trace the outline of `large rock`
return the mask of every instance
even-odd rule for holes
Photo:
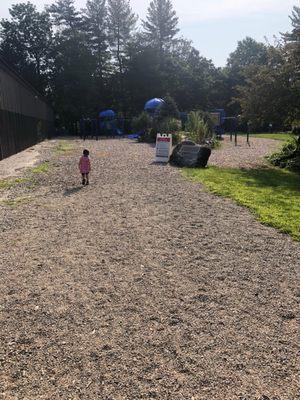
[[[193,141],[183,141],[175,147],[172,154],[170,158],[170,162],[174,165],[181,167],[199,167],[206,168],[209,158],[211,154],[211,150],[209,147],[196,145]]]

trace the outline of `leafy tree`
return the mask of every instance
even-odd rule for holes
[[[255,65],[264,65],[267,63],[268,53],[267,45],[260,43],[249,37],[247,37],[238,43],[236,50],[229,55],[227,62],[227,66],[224,71],[224,75],[226,80],[226,85],[231,95],[229,101],[229,103],[232,113],[237,115],[241,113],[241,109],[239,104],[236,100],[237,96],[237,87],[245,84],[247,69]]]
[[[237,49],[229,55],[227,62],[227,67],[234,70],[239,71],[244,68],[251,65],[262,65],[266,64],[267,60],[267,46],[262,43],[260,43],[249,37],[247,37],[243,40],[238,42]]]
[[[290,79],[290,72],[285,60],[283,49],[279,48],[270,47],[268,51],[268,63],[265,65],[254,65],[248,68],[247,72],[245,85],[238,86],[238,99],[241,105],[242,113],[244,118],[252,123],[253,129],[265,129],[271,122],[274,127],[281,128],[285,123],[289,115],[291,116],[292,112],[291,106],[292,100],[292,95]]]
[[[174,99],[169,95],[168,95],[164,97],[164,103],[160,111],[159,116],[161,118],[179,118],[179,112],[178,107]]]
[[[28,2],[13,5],[10,10],[11,20],[3,19],[0,25],[0,32],[1,42],[0,49],[2,56],[34,85],[42,91],[46,88],[47,82],[47,77],[50,61],[50,50],[52,43],[52,29],[49,14],[46,12],[38,12],[35,6]]]
[[[171,45],[174,38],[179,31],[178,26],[178,18],[170,0],[152,0],[149,7],[146,21],[143,21],[144,34],[148,42],[155,47],[159,48],[161,52],[164,50],[168,49]]]

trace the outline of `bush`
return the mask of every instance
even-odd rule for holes
[[[185,132],[180,131],[182,132],[177,132],[172,134],[172,142],[174,146],[175,146],[181,142],[184,138],[185,136]]]
[[[172,118],[165,118],[164,120],[158,123],[158,129],[159,133],[166,133],[171,134],[180,131],[181,127],[181,123],[178,119]]]
[[[269,160],[272,164],[281,168],[286,168],[291,170],[300,172],[300,136],[295,136],[282,147],[281,151],[270,156]]]
[[[188,116],[188,120],[186,126],[187,131],[188,131],[187,135],[189,139],[193,140],[196,143],[201,144],[205,143],[206,140],[212,139],[214,135],[213,130],[209,125],[207,121],[206,123],[203,117],[203,113],[198,111],[192,111]]]
[[[133,129],[137,132],[144,131],[146,131],[145,132],[151,128],[152,124],[152,120],[148,113],[144,112],[142,112],[139,116],[133,119],[132,124]]]

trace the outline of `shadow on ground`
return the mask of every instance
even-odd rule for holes
[[[64,196],[68,197],[81,191],[84,187],[85,186],[77,186],[79,187],[68,188],[65,190],[64,195]]]

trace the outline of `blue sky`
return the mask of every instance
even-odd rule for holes
[[[229,53],[235,50],[238,41],[249,35],[259,41],[264,41],[265,35],[271,43],[274,35],[278,37],[281,32],[285,32],[291,29],[289,17],[291,13],[293,5],[300,6],[300,0],[173,0],[174,7],[176,10],[180,20],[181,35],[193,41],[194,45],[200,52],[204,56],[213,60],[217,66],[224,66]],[[130,0],[134,10],[141,18],[145,17],[146,11],[150,0]],[[17,0],[0,0],[0,17],[8,17],[8,8],[14,3],[22,2]],[[51,3],[51,0],[30,0],[40,8],[47,4]],[[75,0],[77,7],[82,8],[85,4],[85,0]]]

